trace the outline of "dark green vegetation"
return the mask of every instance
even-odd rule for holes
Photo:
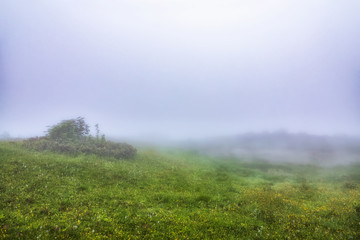
[[[98,124],[96,124],[96,132],[97,130],[96,138],[90,135],[89,125],[84,120],[81,116],[76,119],[65,120],[49,128],[46,136],[42,137],[31,138],[23,142],[23,144],[26,148],[38,151],[48,151],[73,155],[73,156],[81,154],[93,154],[104,157],[112,157],[117,159],[132,158],[136,155],[136,149],[131,145],[124,143],[117,143],[106,140],[103,134],[100,139]]]
[[[360,165],[344,166],[325,169],[320,167],[303,165],[275,164],[264,162],[246,162],[233,159],[218,159],[202,156],[192,152],[140,150],[132,161],[90,155],[71,156],[47,152],[37,152],[23,148],[20,142],[0,142],[0,238],[7,239],[201,239],[360,239]]]

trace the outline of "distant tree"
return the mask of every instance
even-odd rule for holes
[[[75,119],[64,120],[59,123],[55,125],[50,127],[47,131],[47,137],[48,137],[53,140],[62,141],[77,141],[87,139],[85,138],[89,136],[90,129],[89,131],[89,125],[87,125],[83,117],[79,117]]]

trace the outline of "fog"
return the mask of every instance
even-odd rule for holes
[[[360,2],[356,0],[342,1],[312,1],[272,0],[241,1],[135,0],[129,1],[93,0],[81,1],[6,0],[0,2],[0,134],[15,137],[26,137],[44,134],[46,127],[65,119],[83,116],[92,125],[99,123],[101,131],[110,137],[136,139],[200,139],[222,136],[232,136],[248,132],[276,131],[281,128],[295,134],[301,132],[317,135],[337,135],[342,134],[355,136],[360,134],[360,27]]]
[[[248,161],[253,161],[253,160],[265,162],[288,163],[299,163],[325,166],[346,165],[356,163],[360,163],[360,137],[339,136],[328,136],[324,135],[320,136],[303,133],[299,133],[295,134],[284,131],[277,131],[275,132],[249,133],[239,135],[208,139],[200,141],[185,141],[181,143],[177,143],[173,145],[179,147],[206,155],[224,158],[236,158]]]

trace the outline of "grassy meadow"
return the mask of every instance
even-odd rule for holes
[[[139,149],[134,159],[125,160],[89,155],[72,156],[24,149],[19,142],[0,142],[0,239],[360,239],[360,164],[347,166],[324,167],[309,165],[301,165],[255,161],[243,161],[238,159],[209,157],[188,151]]]

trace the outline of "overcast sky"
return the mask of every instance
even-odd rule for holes
[[[354,0],[194,0],[1,0],[0,5],[0,133],[6,131],[15,137],[42,135],[46,127],[65,119],[83,116],[91,126],[99,122],[100,130],[109,136],[166,136],[176,138],[235,134],[252,131],[256,132],[286,129],[291,132],[305,132],[319,134],[360,134],[360,0]]]

